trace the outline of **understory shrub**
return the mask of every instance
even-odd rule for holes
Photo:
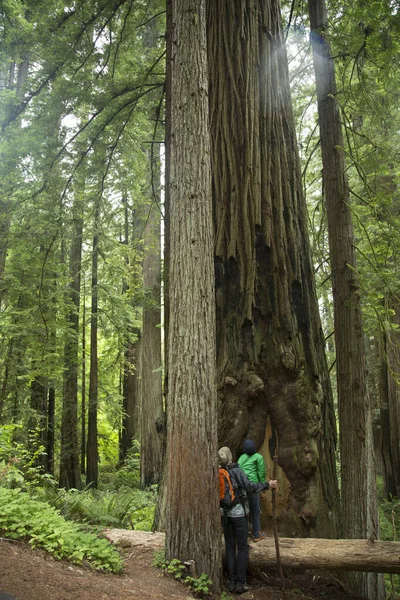
[[[92,525],[151,531],[154,515],[156,496],[155,490],[142,490],[127,488],[121,488],[119,492],[87,489],[83,491],[73,490],[61,490],[53,503],[65,518]]]
[[[0,535],[13,539],[27,539],[32,547],[41,547],[57,558],[65,558],[74,563],[80,564],[86,562],[94,568],[119,573],[122,569],[123,563],[118,551],[105,539],[83,531],[77,524],[67,521],[60,515],[58,510],[44,502],[32,498],[26,493],[19,489],[9,489],[0,487]]]

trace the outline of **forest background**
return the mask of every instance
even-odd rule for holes
[[[399,245],[398,154],[399,12],[395,1],[282,5],[282,21],[277,3],[234,1],[233,8],[208,6],[206,63],[209,77],[212,184],[215,251],[217,390],[218,433],[205,429],[203,441],[213,434],[204,456],[212,455],[218,443],[230,445],[237,455],[244,437],[254,437],[272,473],[274,450],[280,457],[278,508],[282,532],[297,535],[360,537],[378,536],[376,498],[379,502],[380,537],[396,537],[400,475],[399,436]],[[185,176],[196,169],[173,145],[179,105],[170,90],[179,88],[179,73],[174,73],[174,29],[181,13],[177,1],[174,18],[160,1],[26,2],[5,0],[0,7],[0,115],[2,124],[0,174],[0,485],[5,489],[19,487],[63,511],[67,517],[95,524],[151,529],[157,497],[156,526],[166,529],[181,499],[170,497],[163,473],[185,463],[171,436],[168,466],[164,460],[167,439],[183,415],[191,432],[191,413],[201,414],[204,401],[189,393],[186,416],[174,402],[181,392],[175,380],[190,380],[190,365],[184,374],[178,370],[184,356],[177,341],[187,323],[174,298],[177,280],[184,299],[195,286],[173,226],[192,212],[182,204],[170,211],[170,204],[179,194],[179,167]],[[330,178],[326,131],[334,131],[338,124],[342,135],[329,147],[342,162],[335,166],[333,180],[342,170],[345,192],[336,193],[348,213],[345,227],[337,220],[336,229],[346,232],[353,254],[337,258],[349,278],[352,297],[338,297],[341,282],[335,278],[335,211],[329,209]],[[328,51],[334,87],[321,92],[334,108],[333,122],[322,110],[318,58]],[[382,597],[377,583],[361,575],[352,585],[372,597]],[[340,316],[360,314],[355,327],[358,346]],[[171,540],[166,553],[179,557],[187,541]],[[201,347],[201,323],[192,347]],[[229,197],[233,209],[228,213],[223,199]],[[175,259],[185,267],[170,272]],[[338,348],[351,351],[345,359]],[[272,514],[265,500],[264,514]]]

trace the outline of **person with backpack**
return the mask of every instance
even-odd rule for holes
[[[266,480],[266,470],[264,460],[261,454],[257,452],[254,442],[250,439],[246,439],[243,444],[243,454],[239,457],[238,462],[239,466],[245,473],[250,481],[257,483],[264,483]],[[266,537],[265,533],[261,532],[260,525],[260,506],[259,493],[255,492],[249,496],[250,517],[252,526],[252,533],[253,541],[257,542]]]
[[[232,462],[232,451],[226,446],[220,448],[218,452],[219,460],[219,475],[220,507],[225,544],[225,554],[228,577],[228,592],[245,593],[249,588],[246,583],[246,576],[248,557],[248,546],[247,542],[248,532],[248,526],[246,512],[246,502],[248,496],[270,488],[277,488],[277,480],[261,483],[251,482],[238,464]]]

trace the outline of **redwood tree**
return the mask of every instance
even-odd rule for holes
[[[143,283],[145,290],[145,304],[143,308],[142,327],[141,368],[141,420],[140,433],[141,449],[140,456],[141,466],[140,471],[141,487],[145,488],[160,481],[161,473],[163,438],[163,416],[161,358],[161,269],[160,238],[160,214],[157,204],[152,204],[144,234]]]
[[[217,321],[217,375],[219,398],[219,440],[239,454],[244,437],[252,437],[270,465],[272,446],[279,442],[278,455],[281,468],[278,502],[282,519],[281,528],[286,534],[332,536],[337,533],[338,488],[335,467],[335,420],[309,248],[306,207],[303,196],[289,86],[287,60],[278,0],[210,0],[208,4],[208,32],[213,184],[216,241],[215,254]]]
[[[167,559],[194,560],[196,574],[207,573],[217,590],[220,583],[221,559],[217,533],[220,529],[217,481],[217,442],[215,372],[215,318],[210,147],[208,123],[208,96],[205,0],[177,0],[173,2],[172,61],[172,122],[170,200],[170,233],[171,257],[169,278],[170,304],[168,371],[167,484],[166,549]]]
[[[78,189],[74,197],[72,237],[70,255],[70,280],[68,294],[69,303],[68,326],[64,351],[64,376],[62,408],[61,435],[60,468],[59,483],[61,487],[81,489],[79,458],[78,432],[78,348],[80,289],[80,277],[82,257],[82,243],[83,219],[81,214],[82,206],[82,190]]]
[[[350,538],[366,538],[375,539],[378,535],[378,521],[372,424],[366,369],[366,357],[359,288],[356,275],[357,268],[352,217],[343,143],[339,106],[336,99],[336,85],[334,64],[327,34],[328,23],[324,0],[308,0],[317,95],[323,171],[324,190],[331,266],[335,332],[337,385],[340,431],[340,452],[342,515],[342,536]],[[371,600],[384,597],[383,580],[381,575],[370,573],[354,575],[354,587]]]

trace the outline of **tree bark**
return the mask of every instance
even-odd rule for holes
[[[141,487],[144,488],[160,482],[161,473],[164,426],[162,393],[161,320],[161,266],[160,243],[160,214],[157,206],[153,203],[144,234],[143,284],[146,296],[142,320],[141,371],[141,443],[140,460],[141,464],[140,473]]]
[[[120,442],[120,464],[124,461],[134,439],[139,436],[140,400],[140,388],[138,377],[140,365],[141,345],[141,329],[129,327],[125,340],[124,357],[122,384],[122,418]],[[124,211],[124,243],[127,249],[125,260],[126,267],[133,272],[139,268],[139,260],[136,256],[140,255],[139,246],[139,241],[143,226],[143,218],[135,213],[132,224],[132,241],[136,246],[135,255],[130,266],[130,261],[128,249],[130,243],[129,228],[129,213],[127,197],[123,197]],[[125,279],[123,285],[123,294],[127,294],[129,287]],[[132,302],[132,311],[135,310],[134,300]]]
[[[380,414],[380,437],[384,484],[386,497],[389,501],[400,495],[400,463],[399,440],[400,412],[398,399],[399,395],[399,388],[396,379],[399,375],[400,367],[399,335],[398,330],[390,330],[382,333],[379,348],[380,375],[379,380]],[[396,310],[393,319],[398,326],[399,316]]]
[[[120,463],[122,463],[125,459],[134,439],[138,436],[139,428],[138,424],[139,416],[139,391],[138,374],[140,362],[141,336],[141,332],[139,328],[134,328],[130,335],[135,336],[134,342],[132,339],[126,341],[126,348],[124,354],[124,360],[123,383],[122,387],[123,403],[122,410],[123,408],[122,426],[120,446]]]
[[[171,67],[172,45],[172,0],[166,0],[166,69],[165,92],[165,184],[164,207],[164,247],[163,270],[163,299],[164,311],[163,315],[164,331],[164,409],[166,415],[168,411],[168,349],[169,327],[169,276],[170,254],[170,183],[171,129]],[[158,488],[158,494],[153,526],[153,530],[165,531],[166,525],[166,505],[167,489],[166,466],[166,432],[163,437],[162,460],[162,464],[161,468],[162,472],[161,479]]]
[[[326,36],[327,28],[327,14],[324,0],[308,0],[316,84],[323,167],[323,174],[332,277],[337,367],[337,384],[340,432],[342,521],[343,537],[376,539],[378,535],[378,524],[372,423],[366,371],[366,360],[360,298],[356,273],[357,269],[352,218],[345,161],[343,136],[341,127],[339,106],[336,100],[336,87],[335,72],[329,42]],[[353,588],[371,600],[384,597],[383,578],[370,574],[356,577]]]
[[[86,473],[86,411],[87,413],[86,405],[86,303],[85,284],[84,273],[83,276],[83,293],[82,312],[83,310],[82,319],[82,353],[81,376],[81,464],[80,466],[82,475]]]
[[[54,460],[55,438],[55,408],[56,392],[55,383],[52,379],[49,386],[48,397],[47,429],[47,443],[46,447],[47,455],[47,472],[54,476]]]
[[[279,489],[277,493],[277,510],[280,517],[280,529],[290,535],[319,535],[327,537],[336,535],[339,498],[335,466],[335,420],[309,248],[306,205],[303,196],[289,85],[287,61],[278,0],[210,0],[208,4],[208,38],[210,79],[210,111],[215,229],[216,233],[217,375],[219,398],[219,440],[239,455],[244,438],[251,437],[263,454],[269,470],[272,470],[273,439],[279,439]]]
[[[94,231],[92,253],[92,271],[91,294],[90,362],[89,385],[88,412],[87,451],[86,480],[86,485],[90,485],[96,489],[98,485],[98,447],[97,424],[98,402],[98,269],[99,247],[100,209],[101,194],[96,200],[93,228],[94,226]]]
[[[36,375],[31,384],[30,395],[30,407],[32,412],[28,425],[28,430],[30,430],[30,448],[32,452],[36,452],[41,447],[44,452],[35,458],[35,467],[41,467],[44,472],[48,472],[47,463],[47,456],[46,452],[48,436],[48,382],[47,378],[41,375]]]
[[[80,478],[78,432],[78,349],[79,315],[80,278],[82,247],[83,218],[78,214],[74,217],[74,227],[71,245],[69,294],[70,310],[68,317],[69,327],[65,344],[64,355],[65,368],[64,377],[61,434],[60,467],[60,474],[59,483],[60,487],[80,489],[81,485]],[[80,206],[78,201],[74,211],[79,212]]]
[[[173,2],[172,77],[172,123],[170,201],[170,307],[168,369],[167,480],[166,559],[177,558],[182,561],[194,560],[197,576],[204,572],[212,580],[215,593],[220,590],[221,570],[220,544],[216,543],[215,533],[220,527],[220,520],[217,483],[217,412],[215,382],[215,319],[212,210],[207,67],[207,52],[205,0],[177,0]]]

